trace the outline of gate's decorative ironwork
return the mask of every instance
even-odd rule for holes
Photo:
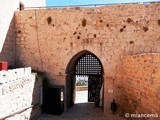
[[[98,74],[100,75],[102,71],[102,67],[100,62],[98,58],[95,56],[91,54],[88,54],[83,56],[77,61],[76,68],[76,75],[88,75],[92,74],[96,75],[94,74]]]

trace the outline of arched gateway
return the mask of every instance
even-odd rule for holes
[[[98,106],[99,106],[100,103],[103,103],[103,83],[103,69],[102,64],[98,57],[92,53],[86,50],[80,52],[74,56],[73,57],[70,61],[68,65],[66,70],[67,76],[66,84],[67,88],[66,87],[67,95],[67,108],[71,107],[74,103],[75,99],[75,84],[76,80],[75,77],[78,76],[88,76],[88,102],[95,102],[95,105]]]

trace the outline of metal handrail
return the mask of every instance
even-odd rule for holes
[[[160,2],[160,0],[156,1],[144,2],[139,2],[125,3],[118,3],[104,4],[93,4],[79,5],[71,5],[57,6],[52,6],[38,7],[27,7],[23,8],[26,10],[27,9],[45,9],[60,8],[66,8],[70,7],[68,8],[81,7],[96,7],[105,6],[109,6],[121,4],[144,4],[155,3]],[[16,9],[19,10],[19,8]]]

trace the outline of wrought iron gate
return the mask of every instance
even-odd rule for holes
[[[100,100],[100,91],[102,84],[102,66],[100,61],[95,55],[91,54],[86,54],[79,58],[79,60],[77,62],[75,67],[76,71],[76,75],[87,75],[89,76],[88,83],[88,101],[91,102],[99,102]]]
[[[101,76],[97,75],[99,76],[95,75],[90,75],[88,81],[88,101],[91,102],[99,102],[100,100],[100,91],[102,83],[101,84],[102,79],[101,81]]]

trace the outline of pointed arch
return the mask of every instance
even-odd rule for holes
[[[102,62],[100,60],[95,54],[87,50],[82,50],[84,51],[81,51],[73,56],[69,62],[66,69],[66,74],[73,73],[75,74],[76,70],[75,69],[77,61],[82,57],[86,55],[91,55],[95,57],[99,62],[102,70],[101,72],[103,72],[101,74],[105,73],[102,71],[104,71],[103,68]]]
[[[83,59],[88,59],[91,55],[92,59],[93,59],[99,62],[96,63],[99,63],[100,68],[100,72],[97,72],[94,74],[92,70],[90,69],[88,70],[91,70],[91,74],[90,72],[83,71],[87,73],[83,73],[81,74],[86,74],[86,75],[90,74],[94,75],[93,74],[95,75],[95,74],[99,76],[102,77],[100,78],[102,82],[103,80],[103,66],[99,58],[93,53],[87,50],[82,50],[84,51],[81,51],[73,56],[69,62],[66,68],[66,105],[67,103],[66,108],[67,108],[71,107],[74,103],[75,97],[75,75],[80,72],[78,71],[77,67],[81,67],[82,66],[78,66],[78,63],[82,62],[80,61],[84,62],[82,61],[87,62]],[[94,76],[90,77],[93,78],[93,77]]]

